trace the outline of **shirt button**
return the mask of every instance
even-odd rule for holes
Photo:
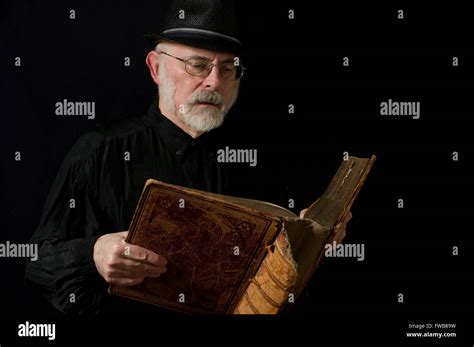
[[[182,150],[178,150],[177,152],[176,150],[176,155],[181,156],[182,154]]]
[[[196,144],[195,140],[194,142],[193,140],[191,143],[192,146],[195,146]]]

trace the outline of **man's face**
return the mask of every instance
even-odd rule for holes
[[[218,66],[213,67],[209,75],[200,77],[191,75],[186,71],[184,62],[164,54],[160,54],[158,76],[160,103],[167,111],[176,115],[187,126],[198,132],[204,132],[209,131],[221,125],[226,114],[237,98],[239,85],[239,81],[234,78],[222,78]],[[162,51],[179,58],[186,59],[192,57],[204,58],[216,65],[226,62],[233,63],[235,56],[229,53],[222,53],[176,44],[168,44],[158,47],[158,52]]]

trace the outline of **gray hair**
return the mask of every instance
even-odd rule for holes
[[[164,42],[159,42],[155,47],[154,51],[158,53],[161,53],[161,51],[165,51],[168,49],[169,45],[168,43]],[[160,69],[166,69],[166,68],[163,63],[164,55],[160,54],[159,58],[158,63]],[[159,85],[158,87],[158,96],[159,94]]]
[[[169,45],[169,43],[165,42],[159,42],[155,47],[155,52],[160,53],[162,51],[166,51],[168,49]]]

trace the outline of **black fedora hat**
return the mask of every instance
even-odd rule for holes
[[[174,0],[168,11],[160,33],[146,33],[145,36],[154,45],[162,41],[167,41],[179,43],[195,47],[207,49],[215,51],[229,52],[235,54],[239,54],[241,50],[241,43],[239,37],[239,31],[236,14],[233,1],[229,0]]]

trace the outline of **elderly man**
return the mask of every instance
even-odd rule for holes
[[[156,49],[148,54],[146,61],[152,78],[159,87],[159,101],[158,106],[161,114],[174,124],[176,132],[183,140],[191,140],[191,145],[195,147],[196,141],[190,139],[196,139],[205,133],[220,126],[224,119],[225,115],[237,98],[240,73],[234,64],[235,56],[229,53],[211,51],[169,42],[158,44]],[[94,259],[97,269],[107,282],[126,286],[140,283],[147,276],[158,276],[166,270],[166,261],[156,254],[148,250],[135,246],[130,245],[132,255],[123,258],[120,253],[124,247],[127,231],[100,236],[94,247]],[[199,172],[198,167],[189,167],[189,174],[199,176],[206,172]],[[196,185],[191,183],[190,186],[197,186],[202,189],[211,190],[209,186]],[[179,147],[175,154],[181,156],[183,151]],[[198,151],[198,155],[207,154]]]
[[[159,89],[158,98],[143,116],[123,121],[109,128],[84,135],[69,152],[57,176],[45,204],[40,223],[31,241],[40,245],[39,260],[27,264],[26,279],[38,287],[46,299],[60,312],[80,315],[101,312],[104,301],[113,300],[107,294],[108,283],[126,286],[136,285],[148,277],[159,277],[166,269],[166,259],[150,250],[125,243],[127,231],[145,181],[150,178],[198,189],[225,194],[225,173],[208,146],[206,133],[220,126],[226,114],[237,99],[240,79],[244,71],[239,57],[240,45],[234,12],[230,1],[210,0],[175,1],[171,7],[164,29],[159,35],[149,34],[155,49],[148,53],[146,61],[151,77]]]
[[[148,34],[155,47],[146,57],[146,62],[153,80],[159,88],[158,98],[144,116],[123,121],[109,128],[83,135],[69,152],[57,176],[45,204],[40,223],[31,241],[40,244],[39,261],[27,264],[26,279],[38,287],[46,299],[60,312],[76,314],[95,313],[99,312],[107,292],[108,283],[130,286],[140,283],[146,277],[156,277],[166,271],[166,259],[150,250],[125,243],[128,228],[145,181],[149,178],[217,193],[225,193],[225,173],[209,148],[206,133],[220,126],[237,97],[240,77],[244,74],[238,55],[240,47],[233,9],[229,2],[214,0],[201,1],[175,1],[171,8],[161,35]],[[123,253],[128,245],[128,254]]]

